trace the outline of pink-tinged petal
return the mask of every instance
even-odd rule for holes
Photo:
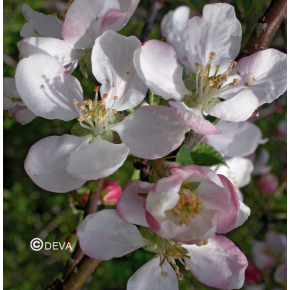
[[[208,109],[204,110],[204,112],[211,115],[219,118],[226,121],[237,122],[244,121],[251,117],[252,113],[259,107],[259,101],[257,97],[249,90],[244,90],[229,100],[220,103]]]
[[[75,60],[65,65],[64,66],[67,72],[67,73],[72,74],[73,72],[77,67],[79,63],[79,59],[78,59],[76,60]]]
[[[265,270],[270,269],[274,266],[276,262],[274,258],[269,256],[265,253],[268,249],[268,248],[265,242],[254,241],[252,246],[252,250],[253,258],[255,265],[261,270]]]
[[[20,99],[22,99],[21,98],[17,90],[15,83],[15,79],[11,78],[3,78],[3,109],[6,110],[10,109],[15,105],[15,101],[14,103],[13,98]]]
[[[156,40],[150,40],[144,43],[143,43],[141,47],[134,52],[134,64],[139,76],[145,83],[153,93],[159,95],[167,100],[173,98],[180,101],[185,95],[193,95],[190,91],[186,89],[182,79],[182,66],[178,62],[174,48],[167,43]]]
[[[206,182],[212,184],[218,185],[218,186],[223,188],[224,187],[218,175],[211,169],[207,167],[203,166],[191,165],[187,165],[189,166],[170,167],[170,172],[174,174],[176,172],[180,173],[183,177],[183,185],[186,185],[187,183],[196,182]]]
[[[234,7],[228,4],[218,3],[214,4],[205,5],[203,11],[203,17],[201,18],[197,16],[191,18],[188,22],[183,36],[184,40],[185,53],[191,69],[192,71],[196,71],[195,63],[206,65],[209,59],[211,51],[215,53],[215,56],[212,62],[211,67],[210,75],[214,74],[216,69],[216,65],[220,65],[219,73],[224,72],[230,64],[231,61],[235,59],[240,49],[240,47],[242,32],[241,25],[235,15]]]
[[[236,221],[235,228],[241,226],[248,218],[251,212],[250,208],[244,204],[240,199],[239,202],[240,206],[237,212],[237,216]]]
[[[75,98],[80,104],[83,99],[82,94],[83,94],[81,86],[78,80],[74,77],[67,73],[62,64],[56,59],[50,56],[41,54],[35,54],[20,61],[17,67],[15,76],[16,86],[19,93],[26,105],[35,115],[50,119],[60,119],[66,121],[71,120],[78,117],[79,115],[72,102]]]
[[[227,177],[232,182],[235,187],[235,189],[243,187],[249,184],[254,167],[252,162],[248,159],[240,157],[233,157],[235,158],[228,159],[227,158],[226,163],[228,166],[218,166],[217,170],[216,171],[217,174],[221,174]]]
[[[26,58],[34,54],[42,54],[49,55],[55,58],[64,65],[65,65],[81,57],[84,53],[71,48],[62,40],[58,39],[43,37],[30,37],[23,40],[17,43],[18,48],[21,56],[21,58]]]
[[[276,269],[274,273],[274,280],[278,283],[283,284],[281,283],[285,283],[286,286],[287,280],[287,263],[282,263],[284,264],[280,264]]]
[[[60,32],[62,25],[62,21],[56,18],[58,17],[50,15],[45,15],[41,13],[34,11],[30,6],[25,3],[21,6],[21,11],[25,18],[34,28],[40,36],[57,38],[62,40],[62,36]],[[23,34],[23,29],[21,35],[22,37],[26,37],[26,33]]]
[[[118,200],[116,207],[119,217],[125,221],[139,225],[143,226],[148,227],[148,224],[146,220],[145,213],[144,204],[147,200],[139,194],[144,194],[142,193],[148,194],[153,185],[146,182],[143,182],[139,180],[134,180],[128,184],[122,193]]]
[[[212,136],[207,136],[201,140],[206,143],[215,148],[215,149],[226,157],[241,157],[246,156],[254,152],[260,143],[262,137],[262,133],[259,127],[249,122],[228,123],[225,121],[219,121],[216,125],[220,130],[223,134]]]
[[[28,124],[29,123],[37,117],[34,113],[25,106],[15,105],[11,110],[10,108],[10,113],[12,113],[16,121],[22,125]]]
[[[164,220],[167,210],[171,210],[177,203],[179,199],[180,195],[178,193],[181,187],[183,179],[181,174],[176,173],[168,177],[163,178],[157,181],[155,191],[150,191],[147,197],[146,202],[146,210],[151,214],[160,222]]]
[[[29,22],[25,23],[21,28],[20,32],[20,36],[24,38],[34,37],[38,37],[41,36],[35,29],[33,25]]]
[[[42,139],[32,146],[29,151],[24,164],[25,169],[30,178],[40,187],[48,191],[62,193],[71,191],[78,188],[84,184],[84,181],[71,176],[65,169],[69,161],[70,151],[79,149],[88,144],[89,140],[87,136],[83,137],[78,137],[70,135],[64,135],[62,136],[53,136]]]
[[[84,180],[94,180],[105,177],[109,176],[119,168],[120,168],[126,159],[129,152],[128,148],[123,144],[114,144],[104,140],[98,135],[93,142],[81,150],[70,152],[69,162],[68,163],[66,169],[71,175],[77,178]]]
[[[191,269],[190,270],[194,277],[207,286],[214,287],[220,289],[238,289],[242,287],[244,283],[245,270],[248,264],[247,260],[243,253],[228,239],[222,236],[215,236],[208,240],[208,244],[200,247],[193,245],[189,246],[185,246],[192,258],[190,259],[185,259],[186,263],[190,265]]]
[[[169,101],[169,104],[175,117],[179,120],[186,126],[193,130],[194,132],[205,135],[209,135],[220,134],[220,130],[211,123],[203,118],[203,116],[200,116],[196,115],[194,111],[189,108],[184,104],[187,108],[181,109],[178,103],[173,101]]]
[[[132,155],[142,158],[151,159],[157,159],[165,156],[177,148],[184,141],[184,135],[188,130],[188,128],[182,125],[174,116],[170,108],[165,106],[144,106],[139,108],[129,115],[127,121],[126,119],[115,126],[112,126],[112,130],[117,132],[122,140],[128,147]]]
[[[160,260],[155,258],[154,258],[141,267],[128,281],[127,286],[127,290],[178,290],[178,283],[175,272],[166,260],[164,262],[161,269],[160,265]],[[167,273],[167,277],[163,277],[161,274],[162,269]]]
[[[137,75],[133,62],[133,56],[135,49],[139,47],[141,43],[135,36],[127,37],[123,36],[112,31],[106,31],[103,35],[96,39],[96,41],[92,51],[92,71],[97,80],[102,84],[101,89],[101,95],[107,94],[107,97],[104,99],[106,108],[116,109],[120,111],[133,108],[142,102],[145,97],[147,91],[147,87]],[[116,95],[118,99],[115,103],[113,99]],[[113,101],[114,103],[112,108]]]
[[[250,56],[242,58],[233,69],[228,78],[228,82],[232,82],[233,78],[238,78],[239,82],[232,88],[224,92],[221,96],[223,98],[228,99],[240,92],[246,89],[250,89],[256,96],[259,100],[260,106],[266,103],[270,103],[284,93],[287,87],[287,56],[286,54],[274,49],[267,49],[255,53]],[[236,75],[238,71],[241,76]]]
[[[92,48],[94,44],[96,38],[101,35],[101,27],[103,19],[107,13],[111,11],[119,8],[119,3],[115,0],[75,0],[71,5],[66,14],[65,20],[61,30],[61,33],[66,43],[72,48],[78,49],[83,48]]]
[[[174,47],[175,50],[177,55],[177,57],[181,63],[185,55],[183,41],[183,33],[190,15],[190,8],[186,6],[179,6],[173,11],[169,11],[163,18],[161,24],[161,28],[162,34],[166,39],[168,44],[169,44]]]
[[[106,209],[87,216],[77,228],[77,235],[79,244],[83,252],[88,256],[94,259],[101,260],[109,260],[116,257],[120,257],[148,244],[151,242],[142,237],[136,226],[126,222],[119,218],[115,209]]]
[[[102,32],[109,30],[118,31],[126,25],[129,20],[136,9],[140,1],[141,0],[118,0],[118,1],[120,5],[120,9],[111,11],[105,16],[102,22]]]
[[[219,175],[221,181],[225,188],[221,188],[211,184],[207,183],[201,183],[196,191],[201,197],[201,201],[202,205],[206,204],[212,208],[219,211],[218,218],[217,228],[216,232],[221,234],[226,233],[230,231],[235,227],[237,215],[237,212],[240,206],[237,194],[231,182],[227,178],[222,175]]]
[[[287,251],[287,237],[286,235],[282,233],[278,233],[274,231],[268,231],[265,238],[266,244],[269,249],[276,254],[282,253]]]

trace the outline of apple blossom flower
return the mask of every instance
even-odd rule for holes
[[[100,203],[102,204],[106,204],[115,205],[122,192],[122,190],[119,184],[115,181],[108,181],[106,182],[105,182],[102,188],[101,194],[100,197]]]
[[[265,270],[273,268],[277,263],[286,260],[287,242],[287,238],[285,234],[274,232],[276,231],[270,231],[266,233],[265,241],[254,241],[253,244],[252,253],[255,265],[261,270]]]
[[[279,179],[276,175],[269,173],[268,173],[260,176],[257,182],[258,188],[263,192],[267,194],[270,194],[274,192],[279,186]]]
[[[143,189],[142,186],[146,186],[146,183],[134,183],[125,189],[118,201],[117,206],[119,217],[128,222],[137,223],[137,218],[131,218],[135,215],[138,216],[138,212],[145,212],[146,220],[138,221],[138,224],[145,226],[148,224],[151,229],[164,239],[171,239],[176,242],[182,242],[190,244],[204,241],[211,237],[216,233],[224,234],[228,232],[244,223],[250,213],[249,208],[240,201],[234,188],[230,181],[222,175],[218,175],[212,170],[206,167],[200,167],[195,165],[170,167],[171,176],[162,178],[149,188],[149,185]]]
[[[262,133],[259,127],[247,121],[241,122],[228,123],[225,121],[218,121],[216,126],[221,132],[221,134],[212,136],[206,136],[200,141],[213,147],[226,158],[237,157],[244,157],[254,152],[259,144],[264,144],[268,139],[262,139]]]
[[[287,287],[287,262],[283,262],[285,263],[280,264],[276,269],[274,273],[274,279],[277,283],[285,285],[285,290]]]
[[[23,101],[20,96],[18,92],[15,84],[15,80],[12,78],[3,78],[3,109],[8,111],[9,116],[14,117],[16,121],[23,125],[28,123],[35,119],[37,117],[36,116],[32,111],[28,109]]]
[[[183,276],[180,272],[176,262],[177,261],[193,274],[199,281],[209,286],[221,289],[236,289],[242,287],[244,280],[244,273],[247,266],[247,259],[239,249],[229,240],[222,236],[213,236],[207,243],[199,245],[186,245],[181,243],[177,243],[159,236],[146,226],[141,227],[139,232],[137,227],[131,223],[122,220],[118,215],[116,210],[104,210],[87,216],[77,228],[77,235],[79,244],[83,252],[91,258],[101,260],[109,260],[116,257],[120,257],[142,247],[146,250],[154,253],[154,258],[141,267],[128,281],[127,286],[127,290],[153,290],[157,289],[162,290],[178,290],[178,279],[182,280]],[[132,219],[136,218],[137,221],[146,221],[144,211],[137,212],[133,210]],[[150,188],[150,185],[143,183],[143,188]],[[132,182],[133,186],[138,183]]]
[[[17,43],[21,57],[25,58],[37,53],[47,54],[56,58],[65,66],[70,73],[76,68],[79,60],[82,67],[85,64],[91,68],[91,52],[96,39],[103,33],[108,30],[118,31],[126,24],[134,12],[140,0],[125,1],[113,0],[75,0],[70,6],[66,13],[64,22],[60,21],[54,16],[50,15],[46,16],[40,13],[34,12],[28,5],[24,4],[23,9],[26,19],[29,18],[35,28],[40,32],[39,34],[47,37],[31,37],[27,38]],[[51,27],[46,23],[53,24]]]
[[[79,124],[73,128],[75,135],[52,136],[42,139],[32,146],[25,161],[26,172],[37,185],[49,191],[58,192],[66,192],[78,188],[86,181],[108,176],[118,169],[126,159],[129,152],[137,157],[149,159],[157,159],[169,154],[181,144],[188,129],[176,119],[169,108],[164,106],[147,106],[137,109],[126,118],[120,111],[133,108],[143,101],[147,88],[136,73],[133,64],[133,51],[140,46],[140,41],[134,36],[126,38],[110,30],[97,39],[92,54],[92,71],[96,78],[102,85],[100,90],[102,99],[98,101],[98,86],[96,90],[96,100],[83,100],[82,88],[78,80],[66,72],[62,64],[55,58],[42,54],[36,54],[21,60],[18,65],[15,76],[17,89],[28,108],[37,115],[49,119],[60,119],[66,121],[78,118]],[[112,143],[117,133],[120,138],[123,143],[119,144]]]
[[[255,175],[261,175],[265,174],[270,173],[271,169],[272,168],[268,165],[266,164],[269,162],[270,156],[269,152],[264,148],[263,147],[254,165],[254,169],[252,174]]]
[[[183,69],[177,60],[177,53],[171,45],[157,40],[150,40],[144,43],[134,54],[134,64],[138,73],[153,93],[159,95],[167,100],[172,99],[169,103],[176,117],[185,125],[197,133],[208,135],[213,135],[221,132],[211,123],[203,118],[203,114],[208,114],[227,121],[238,122],[248,119],[259,105],[271,102],[286,91],[286,54],[273,49],[264,50],[243,58],[238,63],[234,60],[239,53],[242,31],[241,26],[235,15],[233,6],[223,3],[205,5],[202,18],[196,17],[191,18],[187,23],[183,33],[183,45],[189,72],[188,79],[182,80]]]
[[[237,193],[239,200],[243,201],[243,195],[240,189],[250,183],[251,178],[251,174],[254,168],[253,164],[252,163],[249,159],[238,157],[233,157],[235,158],[227,159],[225,161],[227,165],[227,166],[222,165],[213,167],[212,169],[218,174],[224,175],[227,178],[231,181]]]

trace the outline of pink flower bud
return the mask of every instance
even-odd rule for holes
[[[272,193],[278,188],[279,184],[279,180],[277,176],[269,173],[267,174],[261,175],[258,180],[258,186],[260,190],[267,194],[271,194]]]
[[[118,183],[114,181],[106,181],[108,182],[104,183],[103,188],[101,193],[101,197],[100,201],[102,204],[105,203],[109,203],[115,205],[122,192],[122,190]]]

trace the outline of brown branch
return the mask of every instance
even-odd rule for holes
[[[287,0],[272,0],[268,8],[262,17],[258,21],[258,23],[255,28],[246,45],[241,52],[237,58],[237,60],[245,56],[248,56],[254,53],[267,48],[270,46],[271,42],[287,13]]]
[[[91,191],[87,202],[84,214],[84,218],[88,215],[97,211],[100,194],[101,191],[103,186],[104,180],[103,178],[102,178],[98,180],[98,186],[97,190],[93,191]],[[70,259],[68,260],[63,273],[63,277],[62,277],[65,281],[68,277],[71,272],[84,256],[84,254],[79,246],[79,244],[77,244],[72,254]]]
[[[70,274],[68,278],[64,283],[63,290],[80,290],[88,278],[94,271],[97,267],[101,261],[96,260],[92,259],[87,256],[84,256],[77,266],[74,269]]]
[[[186,135],[185,139],[183,143],[184,144],[188,145],[187,146],[190,150],[194,148],[201,140],[204,136],[204,135],[193,132],[188,132]]]
[[[153,4],[152,4],[148,18],[146,23],[143,28],[142,34],[140,39],[142,43],[146,41],[148,38],[149,33],[150,33],[153,27],[153,24],[155,20],[157,14],[159,10],[163,7],[165,0],[154,0]]]

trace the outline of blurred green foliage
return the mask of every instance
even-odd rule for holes
[[[3,194],[4,202],[4,289],[17,290],[32,290],[44,289],[56,278],[61,278],[65,263],[70,256],[69,251],[47,251],[33,252],[29,245],[31,240],[36,237],[40,237],[45,241],[52,241],[62,242],[70,240],[73,245],[77,242],[74,232],[81,218],[81,212],[69,206],[69,198],[67,194],[56,194],[44,191],[35,185],[26,174],[23,167],[25,157],[31,145],[42,138],[53,135],[61,135],[69,132],[75,121],[65,122],[58,120],[49,121],[39,117],[29,124],[21,127],[14,119],[10,119],[5,111],[4,116],[4,190]],[[243,189],[246,204],[250,206],[252,213],[250,218],[241,228],[237,228],[227,236],[249,257],[251,252],[251,242],[255,239],[263,240],[266,231],[273,228],[280,232],[286,232],[286,195],[285,190],[277,197],[263,195],[257,188],[256,183],[257,178],[253,178],[249,186]],[[125,289],[127,281],[132,274],[147,261],[152,258],[152,253],[139,250],[122,258],[101,263],[95,272],[89,279],[83,289]],[[271,158],[272,173],[278,175],[281,183],[285,175],[286,163],[286,137],[277,136],[276,128],[279,121],[286,118],[286,106],[282,103],[280,111],[259,120],[255,123],[262,129],[264,139],[269,137],[269,142],[264,146],[270,152]],[[24,1],[12,0],[4,0],[3,12],[4,16],[4,55],[17,62],[18,58],[17,42],[21,40],[19,33],[21,27],[26,22],[21,13],[21,6]],[[242,22],[244,44],[248,40],[258,18],[263,14],[269,2],[260,0],[233,0],[228,2],[235,6],[238,19]],[[164,6],[158,13],[150,38],[160,38],[160,22],[164,14],[180,5],[187,5],[191,8],[192,16],[200,14],[204,5],[210,1],[196,0],[166,0]],[[137,11],[120,33],[128,36],[133,35],[140,36],[152,2],[148,0],[141,0]],[[60,16],[66,8],[65,2],[54,0],[45,1],[41,0],[28,0],[24,2],[35,10],[48,14],[57,11]],[[138,175],[134,170],[132,162],[128,160],[109,180],[116,180],[124,188],[125,184]],[[180,282],[180,290],[197,289],[201,290],[211,288],[200,284],[187,272],[184,280]],[[82,76],[78,69],[74,75],[80,79],[86,96],[92,96],[94,87],[98,83],[91,75],[87,81]],[[273,42],[273,47],[286,52],[285,35],[285,26],[283,22]],[[14,77],[15,69],[13,62],[4,60],[4,77]],[[275,284],[269,284],[267,289],[273,288]]]

